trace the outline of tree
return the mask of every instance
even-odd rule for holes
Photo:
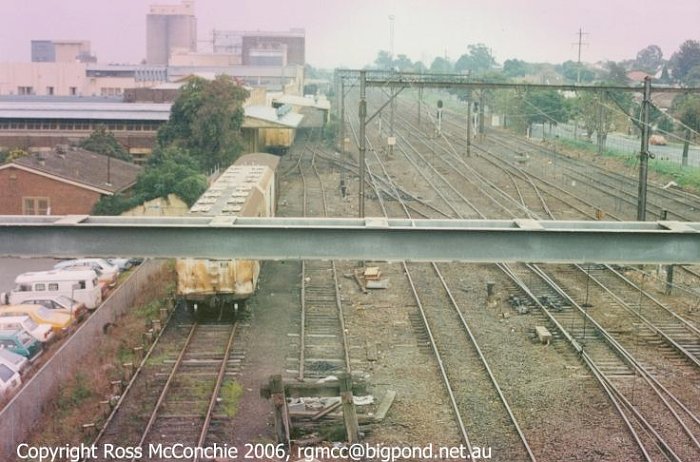
[[[700,65],[700,42],[693,40],[687,40],[682,44],[677,52],[672,55],[670,62],[673,78],[683,83],[687,83],[685,78],[693,67]]]
[[[229,166],[240,153],[242,144],[240,130],[244,116],[242,105],[248,95],[247,91],[236,83],[231,77],[219,75],[212,82],[199,78],[194,78],[185,85],[172,107],[169,121],[159,129],[157,139],[159,147],[163,148],[172,145],[183,147],[197,160],[200,170],[204,171],[212,169],[217,166]]]
[[[663,65],[663,53],[660,47],[656,45],[649,45],[637,53],[634,63],[634,68],[648,73],[653,74]]]
[[[440,73],[444,74],[453,72],[453,68],[451,63],[446,58],[440,57],[436,57],[433,61],[430,67],[430,73]]]
[[[208,186],[207,178],[199,172],[199,166],[197,161],[186,149],[171,146],[166,148],[157,148],[149,159],[149,162],[145,169],[139,176],[130,196],[118,194],[101,198],[93,209],[93,213],[99,215],[117,215],[146,201],[174,193],[190,206],[205,192]]]
[[[393,68],[393,62],[392,57],[390,52],[385,50],[380,50],[377,55],[377,57],[374,62],[377,69],[389,70]]]
[[[515,77],[521,77],[527,75],[528,71],[528,64],[524,61],[516,59],[509,59],[504,61],[503,68],[503,73],[508,77],[514,78]]]
[[[682,159],[682,165],[687,167],[688,159],[689,145],[693,135],[700,132],[700,96],[694,95],[680,95],[674,98],[672,108],[677,115],[684,126],[683,131],[685,132]]]
[[[408,72],[413,71],[413,64],[411,60],[404,54],[399,54],[393,62],[393,68],[397,68],[400,72]]]
[[[524,104],[522,112],[528,114],[526,119],[528,126],[537,123],[543,124],[547,123],[555,125],[558,123],[568,121],[569,117],[569,110],[565,99],[559,92],[552,90],[534,91],[525,94],[523,98]]]
[[[688,72],[685,77],[685,83],[690,86],[700,86],[700,64],[692,67]]]
[[[608,83],[620,85],[627,85],[629,82],[626,69],[621,65],[612,61],[608,61],[605,65],[606,70],[606,74],[603,79]]]
[[[470,72],[474,74],[482,73],[491,70],[496,64],[496,60],[492,55],[490,49],[483,43],[473,44],[468,45],[468,53],[461,56],[460,57],[455,64],[455,72]]]
[[[557,71],[566,79],[573,82],[577,82],[580,72],[580,82],[592,82],[595,77],[595,73],[589,69],[582,63],[580,64],[571,60],[569,60],[559,65]]]
[[[115,158],[127,161],[132,161],[132,157],[124,147],[120,144],[112,133],[108,131],[104,125],[98,125],[90,135],[79,143],[79,147],[86,150],[105,155]]]

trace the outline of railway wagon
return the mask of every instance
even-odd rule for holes
[[[266,217],[275,215],[277,191],[277,177],[276,173],[279,157],[264,153],[254,153],[241,156],[214,181],[209,188],[188,211],[188,216],[202,216],[206,217],[223,216]],[[239,302],[251,296],[255,291],[260,269],[260,262],[251,260],[213,259],[204,259],[184,258],[176,261],[178,299],[194,311],[201,308],[216,309],[237,308]]]

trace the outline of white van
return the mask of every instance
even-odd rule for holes
[[[103,280],[110,287],[114,287],[116,284],[119,272],[119,268],[103,259],[97,258],[81,258],[83,259],[64,260],[54,265],[54,269],[65,269],[75,267],[83,268],[87,267],[101,271],[103,278],[98,271],[98,279]]]
[[[0,303],[9,304],[21,304],[26,300],[50,297],[56,295],[63,295],[85,304],[88,309],[96,309],[102,301],[101,289],[95,271],[89,270],[73,271],[58,270],[23,273],[15,278],[15,287],[9,292],[0,294]]]

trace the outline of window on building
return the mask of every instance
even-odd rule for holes
[[[49,213],[50,202],[48,197],[23,197],[23,215],[48,215]]]
[[[48,86],[46,89],[46,94],[49,95],[54,95],[54,87],[52,86]]]
[[[69,94],[72,96],[77,96],[77,87],[69,87]]]
[[[21,95],[30,95],[34,94],[34,92],[33,87],[29,86],[19,86],[18,89],[18,94]]]

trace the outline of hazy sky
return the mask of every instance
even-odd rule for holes
[[[528,61],[559,63],[576,57],[577,32],[580,26],[587,33],[581,59],[588,62],[633,58],[640,49],[650,44],[660,45],[666,59],[687,39],[700,40],[700,0],[521,0],[196,0],[200,47],[205,47],[213,29],[286,30],[292,27],[306,28],[307,63],[319,67],[360,66],[373,62],[379,49],[389,49],[389,14],[395,15],[395,54],[405,53],[413,60],[422,60],[429,65],[434,56],[446,54],[454,61],[465,52],[468,44],[482,42],[490,46],[499,64],[510,57]],[[145,57],[145,18],[150,3],[180,3],[174,0],[0,0],[0,61],[29,61],[31,39],[84,39],[92,41],[92,48],[101,62],[136,63]]]

